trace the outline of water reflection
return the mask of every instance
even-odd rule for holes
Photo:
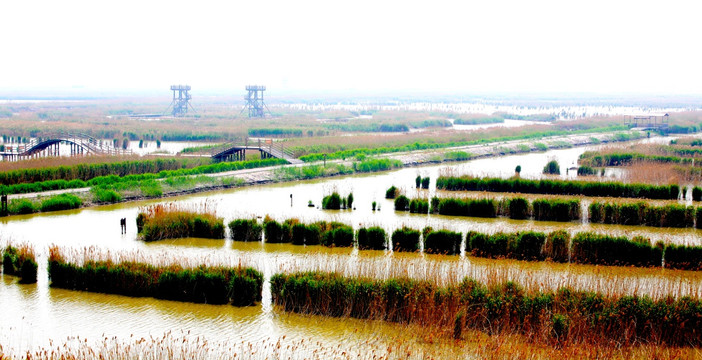
[[[527,229],[547,232],[562,228],[572,232],[591,230],[626,236],[640,235],[675,243],[700,244],[699,231],[694,229],[667,229],[590,224],[583,222],[562,223],[424,215],[393,211],[393,201],[384,198],[385,190],[394,184],[410,197],[427,197],[444,194],[435,190],[435,179],[442,170],[474,175],[511,176],[516,165],[522,165],[522,177],[540,177],[542,168],[551,157],[566,165],[575,163],[584,147],[546,152],[476,160],[464,163],[408,168],[385,173],[249,187],[157,200],[134,202],[52,213],[16,216],[0,219],[0,238],[14,243],[27,242],[37,249],[39,256],[39,283],[31,285],[19,285],[14,277],[1,276],[0,293],[4,315],[0,328],[0,343],[25,349],[75,335],[99,340],[102,334],[124,338],[158,336],[170,330],[191,332],[213,340],[239,339],[252,341],[285,336],[294,339],[316,338],[328,344],[344,344],[362,341],[364,332],[389,333],[398,331],[396,325],[353,320],[303,316],[275,311],[270,301],[270,283],[264,284],[264,301],[258,306],[242,308],[173,302],[162,300],[80,292],[49,288],[46,272],[46,250],[52,243],[64,248],[94,247],[114,251],[135,251],[174,257],[183,256],[194,262],[222,260],[234,265],[241,261],[259,268],[267,278],[278,271],[317,270],[338,271],[346,274],[377,277],[406,276],[429,279],[442,284],[456,282],[468,275],[485,282],[491,279],[514,279],[530,287],[553,288],[564,285],[613,293],[620,292],[662,296],[666,294],[701,296],[702,276],[698,272],[621,268],[479,259],[468,256],[445,256],[292,245],[236,242],[231,240],[177,239],[148,243],[137,240],[135,220],[140,207],[169,201],[198,207],[207,201],[227,223],[233,218],[271,216],[279,220],[295,217],[307,222],[319,220],[340,221],[354,226],[381,226],[389,233],[404,225],[419,229],[428,226],[464,232],[472,230],[490,233],[499,231],[512,232]],[[346,195],[353,191],[356,210],[326,211],[317,208],[323,196],[334,191]],[[418,174],[433,179],[429,190],[415,190],[413,181]],[[119,218],[128,218],[127,234],[120,234]],[[381,206],[379,212],[371,209],[373,200]],[[462,196],[487,196],[483,194],[461,193]],[[309,199],[317,206],[307,207]],[[486,194],[496,198],[503,194]]]

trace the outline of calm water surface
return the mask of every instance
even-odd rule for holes
[[[434,180],[441,173],[511,176],[516,165],[522,165],[522,177],[540,177],[543,166],[552,158],[557,159],[563,168],[575,164],[584,147],[538,153],[477,160],[464,163],[405,169],[378,174],[258,186],[158,200],[135,202],[68,211],[2,218],[0,222],[0,238],[5,241],[32,244],[39,254],[40,271],[38,284],[20,285],[13,276],[0,277],[0,300],[4,314],[0,329],[0,343],[20,349],[30,349],[74,336],[97,340],[104,336],[121,338],[159,336],[168,331],[183,331],[215,341],[247,340],[254,341],[285,336],[290,339],[322,339],[325,343],[346,346],[363,341],[369,334],[392,334],[401,330],[398,325],[353,320],[303,316],[274,310],[270,302],[270,289],[266,282],[262,304],[243,308],[186,303],[54,289],[49,287],[46,271],[46,249],[53,244],[66,248],[94,247],[98,249],[131,251],[146,254],[168,254],[205,262],[218,257],[235,264],[237,259],[262,271],[266,277],[280,271],[307,269],[335,270],[350,274],[381,277],[402,275],[448,282],[468,275],[479,279],[494,275],[551,288],[567,284],[576,287],[633,291],[658,295],[668,292],[700,296],[701,277],[693,272],[677,272],[654,269],[607,268],[559,264],[485,260],[464,256],[439,256],[305,246],[282,244],[243,243],[227,240],[179,239],[146,244],[137,239],[135,219],[140,208],[153,204],[173,202],[194,207],[214,209],[227,223],[235,218],[270,215],[279,220],[295,217],[307,222],[322,220],[340,221],[354,226],[381,226],[389,232],[404,225],[419,229],[428,226],[464,232],[474,230],[486,232],[566,229],[571,232],[591,230],[630,236],[637,234],[672,242],[700,244],[700,231],[692,229],[666,229],[588,224],[584,222],[561,223],[421,215],[393,211],[392,201],[384,198],[385,190],[392,185],[399,186],[409,197],[429,197],[435,194]],[[355,210],[325,211],[318,209],[322,196],[336,190],[343,195],[353,192]],[[417,175],[428,176],[433,180],[429,190],[414,190],[414,179]],[[128,218],[127,234],[120,234],[119,218]],[[372,201],[379,203],[380,211],[371,211]],[[484,196],[476,193],[463,193],[467,196]],[[307,207],[310,200],[316,206]],[[503,194],[488,194],[497,197]]]

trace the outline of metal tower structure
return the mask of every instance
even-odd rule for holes
[[[189,92],[191,90],[191,86],[187,85],[172,85],[170,88],[173,93],[173,99],[167,110],[172,108],[171,114],[176,117],[186,116],[189,108],[194,111],[194,109],[190,103],[190,101],[192,98]]]
[[[247,85],[245,89],[249,92],[245,98],[246,102],[244,109],[248,109],[248,114],[249,118],[262,118],[266,116],[267,112],[270,116],[270,112],[264,102],[264,93],[263,93],[266,89],[266,87],[262,85]]]

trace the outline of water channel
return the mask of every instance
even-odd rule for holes
[[[248,187],[165,199],[126,203],[50,213],[8,217],[0,219],[0,241],[31,244],[38,251],[40,264],[38,284],[20,285],[14,276],[0,277],[0,301],[4,313],[0,328],[0,344],[20,352],[77,337],[98,341],[106,337],[119,338],[161,336],[167,331],[184,332],[213,341],[275,341],[284,336],[289,341],[313,338],[343,348],[352,348],[372,335],[392,336],[403,328],[398,325],[364,321],[287,314],[272,307],[268,285],[264,286],[264,300],[260,305],[243,308],[186,303],[64,290],[49,287],[46,270],[47,248],[54,244],[67,249],[95,248],[99,251],[127,251],[157,258],[186,258],[195,263],[240,263],[258,268],[268,277],[277,272],[310,269],[334,270],[349,274],[379,277],[409,276],[449,283],[467,276],[483,279],[496,276],[542,287],[572,286],[601,291],[640,293],[662,296],[666,294],[702,296],[702,277],[695,272],[607,267],[478,259],[466,255],[452,256],[413,254],[282,244],[245,243],[228,240],[183,239],[144,243],[137,238],[135,219],[140,208],[153,204],[173,202],[186,206],[214,208],[227,224],[231,219],[270,216],[279,220],[295,217],[305,222],[320,220],[340,221],[353,226],[382,226],[388,233],[404,225],[419,229],[428,226],[464,232],[474,230],[483,232],[566,229],[571,232],[594,231],[628,236],[641,235],[664,241],[700,245],[700,230],[676,229],[589,224],[585,221],[565,223],[472,218],[413,214],[393,211],[392,201],[384,198],[385,190],[392,185],[398,186],[410,197],[446,196],[435,189],[435,179],[441,173],[511,176],[516,165],[522,165],[522,177],[537,178],[548,159],[556,158],[565,168],[572,165],[586,148],[572,148],[538,153],[481,159],[462,163],[435,165],[374,174]],[[332,192],[354,193],[354,210],[329,211],[318,209],[322,197]],[[414,190],[414,179],[418,175],[432,178],[430,190]],[[127,234],[120,234],[119,218],[128,218]],[[505,194],[460,193],[467,196],[501,196]],[[373,200],[381,206],[379,211],[371,210]],[[574,177],[572,172],[561,177]]]

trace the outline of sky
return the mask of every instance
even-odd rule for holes
[[[595,93],[702,94],[701,1],[618,1],[614,0],[562,1],[378,1],[298,1],[280,0],[220,1],[157,1],[153,0],[53,1],[25,0],[0,2],[0,90],[31,91],[38,89],[100,91],[167,91],[171,84],[188,83],[196,91],[240,94],[246,84],[265,84],[270,92],[374,92],[479,93],[484,92],[531,93]]]

